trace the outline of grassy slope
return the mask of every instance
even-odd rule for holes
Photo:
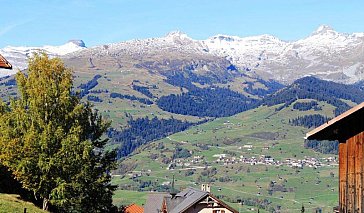
[[[92,102],[106,118],[112,121],[112,126],[115,128],[122,128],[126,126],[129,119],[126,115],[126,113],[130,114],[135,118],[148,116],[152,117],[156,116],[160,118],[168,118],[173,117],[180,120],[187,120],[191,122],[197,122],[203,119],[196,116],[179,115],[161,110],[156,104],[148,105],[143,104],[137,101],[133,101],[125,99],[110,98],[110,93],[115,92],[122,94],[133,95],[137,97],[150,99],[148,97],[132,89],[133,81],[137,79],[136,85],[139,85],[149,87],[154,96],[158,98],[165,95],[182,93],[179,87],[172,86],[164,81],[165,77],[157,73],[151,73],[147,70],[143,69],[137,69],[131,64],[124,65],[123,68],[108,68],[104,67],[100,68],[89,68],[77,62],[78,67],[68,60],[68,66],[73,67],[75,79],[74,80],[74,87],[76,91],[79,90],[78,85],[86,83],[96,75],[101,75],[102,77],[98,79],[98,85],[91,90],[108,90],[109,93],[94,93],[89,95],[97,96],[104,101],[100,103]],[[253,79],[246,77],[240,77],[227,84],[216,84],[221,87],[229,87],[233,90],[238,91],[246,95],[250,95],[245,93],[242,88],[246,86],[244,82],[255,82],[255,87],[260,88],[265,88]],[[15,93],[17,92],[16,86],[10,86],[0,85],[0,98],[6,100]],[[14,78],[12,75],[9,79],[0,80],[0,84],[8,81]],[[86,101],[88,97],[84,97],[83,100]],[[198,85],[205,88],[206,86]]]
[[[157,185],[165,181],[170,181],[173,173],[177,179],[177,187],[193,186],[198,188],[197,180],[203,170],[197,168],[193,176],[186,176],[186,169],[178,166],[175,170],[165,170],[168,165],[161,163],[161,155],[157,160],[152,160],[148,157],[153,153],[157,154],[162,153],[168,157],[173,154],[174,147],[178,144],[193,152],[193,156],[203,156],[203,161],[192,166],[201,167],[207,166],[217,168],[218,171],[214,178],[229,176],[233,181],[225,182],[216,181],[212,183],[212,190],[215,195],[223,195],[225,200],[235,199],[239,196],[245,198],[269,199],[274,207],[281,205],[284,212],[298,211],[303,204],[307,210],[320,207],[326,212],[332,210],[332,207],[337,205],[337,165],[326,166],[316,169],[308,167],[301,169],[295,169],[285,165],[279,166],[253,165],[240,163],[225,165],[215,162],[214,154],[228,153],[228,156],[234,155],[248,157],[258,157],[262,155],[269,155],[280,161],[284,161],[288,158],[301,159],[312,157],[319,159],[334,155],[325,155],[303,148],[304,136],[308,129],[300,127],[294,127],[288,124],[288,119],[297,117],[298,115],[318,113],[313,111],[302,112],[288,108],[278,112],[274,111],[275,107],[262,107],[227,118],[221,118],[181,132],[141,148],[135,154],[124,162],[129,163],[137,163],[136,171],[152,171],[143,173],[139,180],[150,180]],[[292,188],[293,192],[276,192],[269,196],[268,189],[270,181],[275,181],[279,184],[284,184],[286,188]],[[138,184],[127,176],[114,178],[114,183],[123,186],[128,185],[130,189],[137,189]],[[129,192],[118,192],[118,197],[122,193],[125,197],[123,201],[116,200],[117,204],[134,202],[132,198],[128,200]],[[320,103],[326,115],[332,116],[333,107],[324,103]],[[165,146],[164,150],[156,150],[156,144],[162,142]],[[195,145],[204,144],[209,146],[209,150],[203,150]],[[251,151],[241,147],[248,144],[254,145]],[[225,145],[223,141],[234,140],[238,141],[232,144]],[[269,146],[269,150],[261,149]],[[187,160],[181,162],[190,162],[191,158]],[[334,178],[330,177],[330,173],[334,174]],[[245,210],[252,207],[244,206]],[[237,208],[238,204],[231,204]]]
[[[0,213],[16,213],[23,212],[25,207],[27,210],[27,212],[32,213],[44,213],[47,211],[44,211],[38,208],[32,204],[32,203],[21,200],[18,195],[5,194],[1,194],[0,192]]]
[[[163,142],[168,149],[173,150],[176,144],[181,144],[185,148],[194,151],[194,155],[202,155],[209,166],[219,168],[217,178],[226,174],[234,178],[233,182],[225,183],[215,182],[213,188],[215,194],[227,195],[233,198],[237,196],[256,197],[257,192],[261,192],[260,198],[268,198],[276,205],[281,205],[286,209],[299,209],[304,202],[306,209],[325,205],[330,211],[331,206],[336,205],[337,196],[336,191],[337,179],[328,177],[331,171],[336,174],[336,167],[314,170],[310,168],[305,168],[296,175],[296,170],[286,167],[277,167],[270,166],[267,171],[266,166],[236,165],[226,167],[215,163],[213,155],[228,151],[248,157],[264,155],[271,155],[276,159],[280,160],[294,157],[301,160],[304,156],[321,157],[325,156],[303,148],[303,137],[308,129],[288,125],[288,119],[293,118],[300,114],[317,112],[300,112],[287,109],[274,114],[274,108],[262,108],[243,113],[227,118],[221,118],[177,134],[154,143]],[[95,75],[100,74],[99,84],[95,89],[106,89],[112,92],[134,95],[145,98],[145,96],[131,89],[132,79],[138,79],[142,85],[149,86],[156,85],[158,89],[152,89],[151,92],[158,97],[180,92],[179,88],[166,84],[161,76],[151,74],[144,70],[133,70],[132,66],[126,66],[122,69],[114,68],[97,70],[93,69],[76,70],[75,87],[81,83],[85,83]],[[95,103],[96,107],[112,121],[114,127],[124,126],[126,122],[125,111],[136,117],[143,117],[147,115],[162,117],[166,118],[172,116],[179,119],[186,119],[190,121],[198,121],[198,117],[178,115],[162,111],[155,105],[147,106],[134,101],[115,99],[110,99],[108,94],[96,94],[105,101],[101,103]],[[161,163],[161,157],[155,161],[148,159],[151,153],[159,154],[161,150],[156,150],[152,144],[140,149],[140,153],[131,157],[127,162],[135,161],[139,166],[135,170],[151,169],[152,173],[148,177],[143,175],[142,180],[149,179],[154,182],[159,181],[171,181],[171,172],[166,170],[167,165]],[[277,174],[288,180],[286,186],[296,187],[294,193],[274,193],[273,196],[268,196],[266,190],[270,181],[277,179]],[[173,171],[177,177],[179,186],[194,185],[202,169],[197,169],[194,175],[185,177],[185,170]],[[135,198],[130,197],[134,192],[119,193],[114,197],[117,204],[134,202]],[[136,184],[127,177],[114,179],[114,183],[135,185]],[[5,97],[15,89],[3,86],[0,89]],[[240,80],[232,83],[231,88],[240,90],[243,86]],[[278,134],[278,138],[274,140],[264,138],[267,132]],[[240,141],[230,145],[223,145],[223,140],[236,139]],[[253,150],[237,149],[246,144],[254,144]],[[209,150],[201,150],[195,144],[206,144],[210,146]],[[325,106],[326,114],[332,117],[332,106]],[[329,187],[318,187],[314,181],[319,177],[321,181],[320,186],[331,186]],[[167,157],[172,155],[172,151],[162,150]],[[269,146],[270,150],[261,150],[265,146]],[[330,188],[334,187],[335,192],[331,193]],[[263,189],[257,189],[258,183]],[[316,197],[318,193],[325,196]],[[215,191],[220,187],[222,191]],[[136,202],[143,203],[142,199]],[[249,168],[250,173],[246,174]]]

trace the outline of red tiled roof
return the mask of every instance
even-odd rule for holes
[[[0,56],[0,68],[11,69],[12,69],[12,65],[1,55]]]
[[[143,213],[144,211],[143,207],[140,206],[134,203],[130,205],[125,208],[124,212],[127,213]]]

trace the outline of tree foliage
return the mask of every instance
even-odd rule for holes
[[[72,93],[72,72],[64,66],[59,58],[50,59],[44,54],[35,54],[29,61],[28,75],[19,72],[16,77],[20,97],[16,100],[11,100],[9,105],[2,102],[0,106],[0,162],[11,170],[17,180],[21,182],[23,187],[33,192],[36,198],[43,200],[43,209],[48,209],[48,202],[59,212],[108,212],[112,207],[112,193],[115,188],[110,185],[110,176],[109,171],[115,167],[115,152],[105,152],[103,148],[107,141],[101,137],[110,125],[97,111],[93,110],[90,104],[81,103],[79,97]]]

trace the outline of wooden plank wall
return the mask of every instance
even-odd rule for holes
[[[359,213],[364,212],[363,190],[364,180],[363,174],[364,168],[364,148],[363,144],[364,138],[364,132],[362,132],[349,139],[345,142],[339,144],[339,198],[340,212],[345,213]]]
[[[346,209],[346,201],[345,197],[347,188],[347,175],[346,177],[347,171],[346,173],[347,167],[347,144],[345,143],[340,143],[339,146],[339,204],[340,212],[347,212]]]

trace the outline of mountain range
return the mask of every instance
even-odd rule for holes
[[[30,53],[41,49],[51,55],[63,57],[66,61],[87,60],[84,64],[89,68],[101,68],[105,66],[121,70],[129,63],[139,64],[139,68],[152,70],[169,71],[182,66],[196,66],[195,69],[215,72],[219,67],[231,64],[241,73],[256,78],[271,79],[284,84],[288,84],[299,78],[312,75],[327,80],[344,83],[354,83],[364,79],[364,33],[355,33],[349,34],[337,32],[329,26],[322,25],[308,37],[295,41],[284,41],[271,35],[263,35],[247,37],[243,37],[224,35],[217,35],[204,40],[196,40],[181,32],[175,31],[168,34],[164,37],[139,40],[132,40],[118,43],[106,44],[87,48],[81,40],[74,40],[60,46],[28,47],[6,47],[0,50],[0,54],[4,55],[17,69],[26,69],[26,60]],[[1,76],[12,74],[1,69]],[[70,63],[74,65],[80,65],[77,63]]]
[[[178,187],[193,186],[200,183],[213,183],[212,190],[218,196],[238,208],[245,208],[245,212],[254,207],[267,210],[261,212],[292,212],[292,209],[300,210],[304,203],[307,209],[322,208],[326,213],[337,205],[337,172],[337,143],[303,141],[303,137],[307,131],[363,101],[363,49],[364,33],[343,34],[327,26],[321,26],[307,38],[296,41],[283,41],[270,35],[265,35],[242,38],[235,36],[219,35],[203,40],[195,40],[180,32],[172,32],[164,37],[138,40],[88,47],[80,40],[72,40],[61,46],[27,47],[5,47],[0,51],[16,68],[10,74],[0,69],[0,98],[4,100],[17,96],[15,76],[6,76],[26,68],[27,58],[35,51],[43,51],[52,57],[60,56],[67,66],[74,70],[74,89],[83,99],[91,102],[107,119],[112,121],[112,127],[106,132],[109,138],[108,149],[116,149],[120,163],[119,167],[114,173],[113,184],[119,186],[113,202],[124,205],[137,201],[129,195],[136,193],[145,196],[148,191],[169,191],[171,175],[176,175]],[[245,200],[244,207],[239,204]]]

